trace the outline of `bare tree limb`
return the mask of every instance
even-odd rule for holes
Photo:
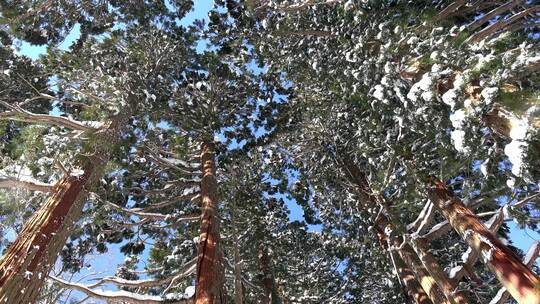
[[[494,34],[496,31],[501,30],[523,18],[528,15],[540,11],[540,4],[526,9],[514,15],[507,19],[503,19],[488,26],[482,30],[469,37],[465,42],[477,42]]]
[[[197,259],[195,258],[190,261],[186,263],[182,266],[183,270],[179,273],[172,275],[162,279],[134,280],[127,280],[122,278],[114,277],[108,277],[100,279],[99,281],[91,285],[86,286],[89,288],[94,288],[104,284],[111,283],[119,286],[136,287],[152,287],[164,285],[182,278],[184,278],[194,273],[196,269],[196,265]]]
[[[53,276],[49,276],[50,279],[64,287],[82,292],[93,298],[108,301],[121,301],[132,304],[160,304],[165,303],[188,304],[193,303],[193,299],[169,299],[159,296],[143,295],[125,291],[107,291],[99,289],[93,289],[83,284],[68,282],[62,279]]]
[[[481,26],[498,15],[499,15],[515,7],[516,6],[525,2],[524,0],[511,0],[502,5],[497,7],[484,15],[484,16],[473,22],[467,26],[467,30],[472,31],[473,31]]]
[[[0,120],[9,120],[32,123],[44,123],[76,130],[85,131],[90,131],[97,130],[101,125],[101,123],[89,122],[81,122],[70,118],[59,116],[55,116],[44,114],[36,114],[25,110],[20,107],[15,105],[11,105],[5,102],[0,102],[1,104],[11,110],[0,113]]]
[[[455,1],[451,4],[442,10],[434,19],[435,21],[439,21],[444,19],[446,18],[455,11],[466,3],[469,0],[459,0]]]
[[[46,183],[41,182],[36,180],[23,180],[9,177],[1,178],[0,176],[0,188],[20,188],[29,190],[34,191],[38,191],[47,193],[53,191],[54,185]]]

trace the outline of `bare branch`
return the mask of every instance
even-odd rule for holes
[[[143,280],[127,280],[122,278],[114,277],[109,277],[101,279],[96,283],[86,287],[93,288],[105,284],[109,283],[121,286],[134,287],[152,287],[164,285],[182,278],[184,278],[194,273],[196,269],[197,258],[196,257],[182,266],[183,270],[179,273],[167,277],[162,279],[152,280],[153,279]]]
[[[149,156],[153,159],[159,164],[167,168],[175,169],[181,173],[189,175],[194,175],[200,173],[200,164],[198,163],[194,166],[188,162],[177,159],[171,158],[166,158],[162,157],[151,148],[144,146],[140,148]]]
[[[455,1],[451,4],[442,10],[434,19],[435,21],[439,21],[446,18],[455,11],[465,4],[468,0],[458,0],[456,1]]]
[[[27,179],[23,180],[14,178],[7,177],[5,178],[0,178],[0,188],[20,188],[29,190],[34,191],[39,191],[47,193],[53,191],[54,185],[46,183],[41,182],[36,180],[31,180]]]
[[[137,209],[137,211],[148,212],[148,211],[163,208],[171,205],[180,201],[188,200],[193,201],[201,197],[199,192],[194,192],[196,193],[192,193],[185,195],[181,195],[165,201],[159,203],[155,203],[143,208]],[[136,209],[131,209],[134,210]]]
[[[484,16],[473,22],[467,27],[467,30],[472,31],[473,31],[484,24],[498,15],[499,15],[515,7],[516,6],[525,2],[524,0],[511,0],[502,5],[497,7],[486,14]]]
[[[59,116],[55,116],[44,114],[36,114],[25,110],[18,106],[11,105],[5,102],[0,102],[1,104],[10,109],[10,111],[0,113],[0,120],[9,120],[32,123],[42,123],[83,131],[90,131],[97,130],[101,125],[100,123],[86,122],[81,122],[70,118]]]
[[[50,279],[64,287],[82,292],[93,298],[108,301],[121,301],[132,304],[160,304],[164,303],[189,304],[193,303],[193,299],[169,299],[159,296],[143,295],[125,291],[107,291],[99,289],[93,289],[83,284],[68,282],[62,279],[53,276],[49,276]]]
[[[494,23],[473,35],[468,38],[465,42],[477,42],[494,34],[496,31],[501,30],[523,18],[528,15],[540,11],[540,5],[537,5],[524,10],[518,13],[507,19],[504,19]]]

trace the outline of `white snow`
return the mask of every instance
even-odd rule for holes
[[[456,111],[452,113],[451,113],[450,117],[449,117],[451,121],[453,127],[457,129],[461,128],[465,119],[465,111],[462,109],[460,109]]]
[[[522,140],[526,138],[527,133],[528,129],[528,125],[526,121],[521,119],[512,119],[511,122],[510,138],[514,140]]]
[[[507,156],[509,160],[512,164],[512,173],[517,176],[521,176],[522,168],[524,163],[523,161],[525,152],[527,145],[525,142],[518,140],[514,140],[504,147],[504,152]]]
[[[469,248],[462,254],[461,259],[462,263],[466,263],[469,259],[471,254],[472,254],[472,249],[471,247],[467,247]]]
[[[512,178],[511,178],[506,181],[506,185],[510,188],[513,188],[515,184],[515,180]]]
[[[73,168],[70,173],[70,175],[75,177],[79,177],[83,175],[84,175],[85,171],[80,168]]]
[[[495,99],[497,95],[499,89],[496,87],[489,87],[482,90],[481,95],[483,98],[486,104],[491,104]]]
[[[456,278],[457,274],[461,271],[462,267],[463,266],[455,266],[457,267],[453,267],[449,272],[449,278],[452,279]]]
[[[383,86],[379,85],[376,85],[375,87],[375,91],[373,93],[373,97],[377,99],[382,101],[384,98],[384,90]]]
[[[458,74],[460,75],[457,75],[453,83],[453,86],[454,90],[460,90],[464,88],[466,83],[466,77],[462,74]]]
[[[451,109],[454,109],[455,106],[458,98],[457,91],[458,90],[452,89],[450,90],[449,90],[442,95],[442,98],[443,102],[451,107]]]
[[[485,161],[481,163],[480,168],[481,173],[486,177],[488,176],[487,165],[489,163],[489,159],[486,159]]]
[[[463,153],[467,153],[468,149],[465,145],[464,143],[465,137],[465,132],[462,130],[453,130],[451,133],[451,139],[454,146],[457,151]]]
[[[24,276],[24,278],[29,280],[31,277],[33,273],[29,271],[25,271]]]

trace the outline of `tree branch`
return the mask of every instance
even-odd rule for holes
[[[34,191],[39,191],[47,193],[52,191],[55,185],[53,185],[35,180],[22,180],[14,178],[9,177],[3,178],[0,177],[0,188],[20,188],[29,190]]]
[[[10,111],[0,113],[0,120],[9,120],[32,123],[44,123],[76,130],[85,131],[91,131],[96,130],[103,124],[95,122],[81,122],[70,118],[59,116],[55,116],[44,114],[36,114],[25,110],[18,106],[11,105],[5,102],[0,102],[1,104],[10,109]]]
[[[479,32],[469,37],[465,42],[477,42],[492,35],[498,30],[502,30],[506,27],[514,23],[528,15],[540,11],[540,5],[536,5],[518,13],[507,19],[503,19],[488,26]]]
[[[68,282],[53,276],[49,276],[50,279],[64,287],[82,292],[93,298],[108,301],[120,301],[132,304],[160,304],[165,303],[188,304],[194,303],[192,299],[170,299],[159,296],[143,295],[125,291],[109,291],[98,289],[98,290],[90,288],[83,284]]]

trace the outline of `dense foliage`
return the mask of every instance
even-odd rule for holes
[[[435,259],[456,292],[467,291],[468,303],[488,303],[501,288],[494,273],[469,249],[467,238],[456,233],[428,195],[429,182],[434,178],[440,180],[522,259],[526,253],[522,243],[512,243],[512,236],[526,230],[537,232],[540,179],[539,85],[540,51],[538,40],[539,5],[534,1],[485,2],[481,1],[330,0],[266,1],[216,0],[208,16],[187,25],[181,21],[194,6],[193,1],[1,1],[0,52],[0,149],[0,248],[5,251],[29,218],[39,210],[55,183],[67,174],[77,174],[82,160],[92,159],[106,147],[111,154],[90,187],[83,189],[84,206],[39,297],[40,303],[68,303],[93,298],[106,301],[122,294],[122,303],[165,303],[190,299],[195,294],[200,237],[201,196],[201,146],[211,142],[216,151],[221,273],[227,303],[413,303],[398,270],[395,253],[410,245],[423,263],[425,251]],[[34,61],[20,54],[21,42],[46,46],[46,51]],[[119,120],[119,140],[104,141],[99,130]],[[385,230],[387,241],[381,241],[379,222],[382,214],[389,222]],[[71,35],[78,36],[70,47],[62,49],[57,46]],[[112,270],[98,266],[102,259],[117,260]]]

